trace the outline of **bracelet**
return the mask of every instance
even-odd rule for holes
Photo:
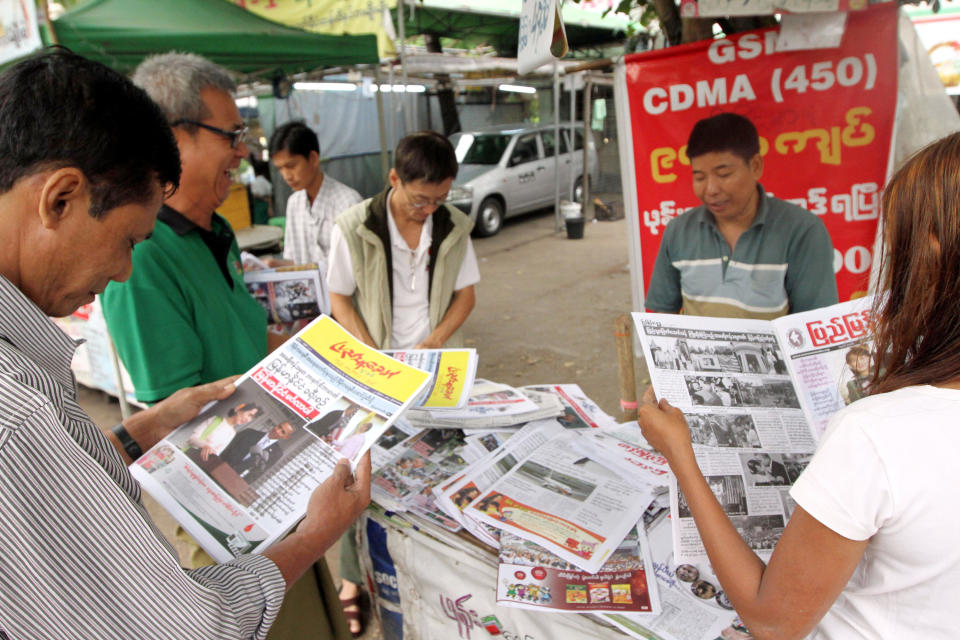
[[[128,455],[135,461],[144,454],[140,446],[131,436],[124,426],[122,422],[120,422],[110,430],[117,438]]]

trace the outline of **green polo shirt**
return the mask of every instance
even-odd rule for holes
[[[666,227],[645,301],[645,308],[658,312],[682,312],[691,315],[769,319],[838,303],[838,294],[833,268],[834,251],[826,227],[817,216],[796,205],[766,195],[759,184],[759,207],[753,223],[740,237],[732,250],[720,232],[713,216],[703,204],[673,219]]]
[[[112,282],[102,295],[101,300],[108,327],[120,357],[131,376],[138,400],[146,402],[159,401],[181,388],[217,380],[224,377],[245,372],[266,355],[266,313],[248,292],[244,283],[239,249],[229,224],[214,213],[212,231],[204,231],[166,205],[161,210],[152,236],[134,248],[132,276],[125,282]]]

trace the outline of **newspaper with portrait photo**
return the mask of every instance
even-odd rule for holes
[[[430,374],[396,361],[361,343],[328,316],[319,317],[237,380],[234,394],[205,408],[197,417],[176,429],[131,465],[132,475],[219,563],[244,553],[259,552],[284,535],[302,518],[312,491],[330,476],[339,459],[348,458],[354,466],[382,435],[392,443],[407,436],[408,430],[394,428],[399,415],[411,405],[427,385]],[[374,447],[380,457],[385,456],[384,447]]]
[[[698,462],[711,489],[744,539],[764,559],[768,559],[795,506],[787,493],[809,461],[830,417],[845,405],[862,397],[872,360],[869,335],[872,298],[864,298],[772,320],[732,319],[646,313],[634,313],[634,320],[649,368],[655,394],[685,412]],[[673,482],[671,490],[675,552],[681,561],[704,562],[706,555],[684,498]]]

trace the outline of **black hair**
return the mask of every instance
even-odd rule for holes
[[[316,152],[319,157],[320,151],[319,142],[315,132],[302,121],[290,121],[276,129],[271,137],[269,146],[271,155],[279,151],[284,151],[291,154],[309,158],[310,152]]]
[[[251,402],[249,403],[242,403],[230,408],[227,413],[227,417],[234,417],[239,412],[255,411],[253,418],[259,417],[265,411],[256,404]]]
[[[157,182],[168,194],[178,187],[180,176],[180,157],[174,137],[163,113],[144,91],[120,74],[99,63],[83,58],[62,47],[52,47],[7,69],[0,77],[0,193],[8,192],[23,177],[47,170],[74,167],[82,171],[90,184],[90,215],[96,218],[119,206],[147,201],[154,195]]]
[[[436,132],[424,130],[411,134],[400,140],[394,154],[394,168],[403,184],[422,179],[425,183],[439,183],[451,178],[455,178],[458,172],[458,164],[453,146],[446,137]]]
[[[686,153],[687,157],[692,159],[711,152],[732,152],[747,163],[760,152],[759,136],[756,127],[749,119],[736,113],[726,112],[698,121],[694,126],[688,138]]]

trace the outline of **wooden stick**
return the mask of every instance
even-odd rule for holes
[[[632,340],[632,320],[630,314],[622,314],[614,320],[614,335],[617,353],[618,369],[622,415],[623,421],[636,420],[637,416],[637,394],[635,374],[635,369]]]

